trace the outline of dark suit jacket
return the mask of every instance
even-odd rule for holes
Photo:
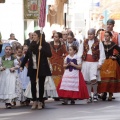
[[[41,51],[40,52],[40,59],[39,74],[37,75],[42,76],[51,76],[51,73],[48,62],[47,57],[51,57],[52,55],[50,47],[50,45],[46,42],[42,47]],[[24,58],[22,63],[21,66],[23,69],[28,60],[29,58],[28,69],[28,76],[30,76],[31,77],[33,73],[33,64],[32,53],[28,48],[27,54],[26,52],[25,58]],[[38,55],[36,55],[37,60],[38,62]]]
[[[26,39],[24,43],[25,46],[26,44],[29,48],[30,42],[30,40],[28,39]]]

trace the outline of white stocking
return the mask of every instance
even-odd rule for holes
[[[94,84],[92,84],[94,95],[98,94],[97,93],[97,89],[98,83]]]
[[[86,84],[87,86],[89,96],[91,96],[91,84]]]

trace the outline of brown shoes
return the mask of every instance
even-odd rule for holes
[[[43,103],[42,102],[38,102],[38,104],[37,109],[40,110],[43,108]]]
[[[37,105],[37,101],[34,101],[31,108],[32,110],[36,109],[38,104]]]

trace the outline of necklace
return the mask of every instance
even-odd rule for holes
[[[104,43],[105,44],[107,48],[105,49],[108,53],[109,49],[109,45],[112,43],[109,41]]]

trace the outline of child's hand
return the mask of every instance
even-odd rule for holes
[[[21,66],[20,69],[21,73],[23,70],[23,68]]]
[[[16,70],[14,68],[10,68],[10,72],[14,72]]]
[[[70,65],[72,66],[76,65],[72,62],[70,62]]]
[[[3,67],[0,69],[2,71],[3,71],[7,68]]]

